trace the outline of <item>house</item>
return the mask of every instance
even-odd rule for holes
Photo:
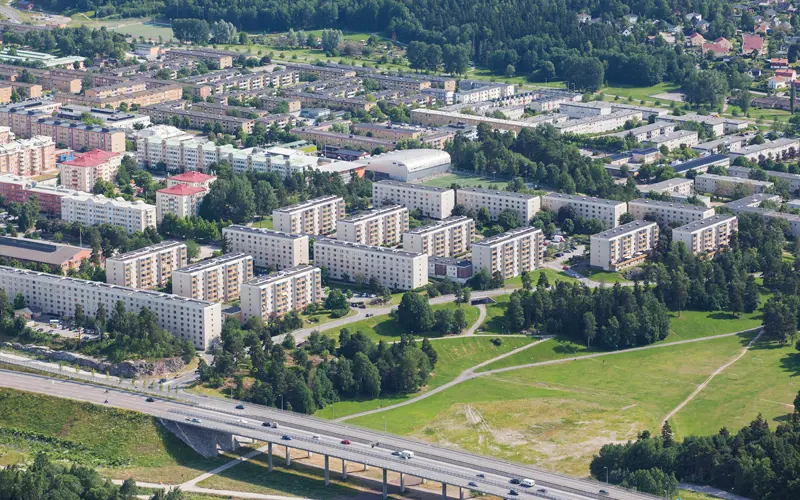
[[[716,43],[705,43],[701,48],[701,50],[704,55],[710,52],[716,58],[720,58],[724,57],[729,54],[729,48],[727,48],[723,45]]]
[[[685,19],[690,22],[694,20],[702,20],[702,16],[700,13],[694,12],[690,12],[685,15]]]
[[[774,76],[777,77],[781,77],[785,78],[789,81],[793,82],[797,79],[797,75],[795,69],[784,69],[782,70],[776,70]]]
[[[704,38],[702,34],[696,32],[688,37],[687,41],[687,45],[691,47],[702,47],[706,43],[706,39]]]
[[[755,27],[755,31],[756,33],[760,33],[767,34],[770,30],[771,32],[771,26],[769,23],[765,22],[761,22]]]
[[[733,47],[733,44],[727,38],[723,37],[720,37],[715,40],[714,41],[715,44],[719,44],[721,47],[725,47],[729,52]]]
[[[592,17],[588,14],[584,13],[581,13],[577,15],[578,22],[582,24],[585,24],[590,22]]]
[[[785,69],[789,67],[788,59],[784,58],[773,58],[768,60],[771,69]]]
[[[742,46],[741,51],[742,55],[751,55],[762,56],[766,51],[766,45],[763,38],[759,35],[755,34],[742,34]]]
[[[774,76],[769,78],[768,83],[768,88],[774,90],[785,88],[787,87],[789,81],[786,77]]]
[[[638,22],[639,16],[634,14],[630,14],[626,16],[625,17],[630,25],[634,25]]]
[[[704,20],[701,20],[695,23],[695,27],[697,30],[706,31],[710,28],[710,24],[709,22]]]
[[[674,45],[676,43],[676,39],[674,35],[668,32],[663,31],[659,33],[659,35],[664,41],[666,43],[670,45]]]

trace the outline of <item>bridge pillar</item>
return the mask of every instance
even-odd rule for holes
[[[365,463],[364,465],[364,469],[362,470],[367,471],[369,470],[369,466]]]
[[[384,468],[383,471],[382,492],[382,499],[386,500],[388,496],[388,492],[387,473],[387,469]]]
[[[405,493],[404,478],[404,473],[401,472],[400,475],[400,491],[401,493]]]
[[[464,492],[462,487],[459,487],[459,498],[460,500],[464,500]]]
[[[309,451],[307,453],[307,458],[309,459],[313,458],[313,452]]]
[[[272,442],[268,442],[268,472],[271,472],[273,468],[273,459]]]
[[[447,485],[446,483],[442,483],[442,500],[446,500],[447,496]]]
[[[325,486],[329,485],[330,478],[329,463],[329,456],[325,454],[324,461],[324,466],[325,482]]]
[[[286,449],[286,458],[285,456],[286,462],[286,466],[287,468],[291,466],[291,456],[290,449],[287,444]]]
[[[342,459],[342,462],[341,479],[346,481],[347,477],[346,461],[343,459]]]

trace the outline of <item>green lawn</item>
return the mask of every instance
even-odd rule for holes
[[[394,320],[387,315],[379,315],[348,324],[346,327],[353,333],[360,330],[366,334],[376,342],[381,340],[392,341],[399,340],[401,335],[407,332]],[[477,321],[479,314],[477,307],[465,305],[460,305],[465,310],[468,328]],[[434,312],[438,310],[445,309],[455,310],[459,305],[453,302],[449,303],[430,306]],[[331,337],[338,339],[340,328],[335,328],[322,331],[322,333]],[[441,333],[432,331],[421,334],[418,337],[439,337]]]
[[[616,95],[626,99],[631,96],[637,102],[643,100],[654,102],[656,99],[651,96],[667,92],[675,92],[679,91],[679,86],[671,83],[664,82],[662,83],[648,87],[621,86],[605,87],[598,92],[609,96]],[[662,103],[669,105],[671,101],[662,100]],[[622,103],[626,101],[621,99]]]
[[[183,482],[227,461],[225,457],[206,459],[197,454],[147,415],[63,399],[0,388],[0,465],[33,458],[38,451],[46,451],[52,458],[77,461],[84,465],[100,468],[105,475],[121,479],[132,477],[144,481]],[[27,433],[18,436],[11,433]]]
[[[558,271],[548,268],[544,268],[530,273],[533,284],[537,284],[541,274],[546,274],[550,285],[554,285],[557,280],[564,281],[570,283],[577,283],[579,280],[568,275],[562,271]],[[507,280],[505,280],[505,286],[511,288],[522,286],[522,280],[521,276],[517,276]]]
[[[131,24],[123,23],[116,27],[110,28],[111,30],[138,38],[139,37],[143,37],[146,39],[158,40],[160,35],[162,40],[167,41],[171,40],[174,36],[172,28],[168,26],[159,24],[154,24],[146,21],[144,22]]]
[[[793,345],[781,346],[772,342],[759,342],[739,360],[713,379],[704,390],[675,416],[673,428],[680,436],[715,434],[723,425],[733,433],[745,426],[760,413],[775,426],[783,422],[787,414],[793,411],[793,402],[800,389],[800,356]]]
[[[478,370],[479,372],[545,361],[555,359],[578,357],[598,351],[593,348],[589,349],[585,345],[577,343],[565,338],[557,338],[555,339],[547,340],[535,346],[490,364]]]
[[[533,463],[546,468],[582,476],[587,475],[587,467],[592,455],[608,442],[624,442],[646,428],[656,432],[663,416],[682,401],[712,372],[741,350],[751,337],[725,337],[697,344],[688,344],[633,352],[554,365],[519,370],[473,379],[413,404],[378,414],[352,419],[350,423],[382,430],[385,416],[387,429],[391,432],[521,462]]]
[[[272,216],[265,216],[252,224],[252,227],[259,228],[274,229],[273,224],[273,220]]]
[[[304,327],[320,326],[337,319],[331,316],[331,312],[328,310],[320,310],[312,314],[304,313],[300,315],[304,322]],[[355,309],[351,309],[345,317],[355,315],[356,313]]]
[[[468,368],[530,343],[532,339],[516,337],[504,338],[501,346],[495,346],[488,337],[474,336],[472,337],[455,337],[439,339],[433,342],[438,355],[438,361],[425,390],[433,389],[451,381]],[[337,402],[334,408],[329,407],[318,411],[315,415],[322,418],[337,418],[394,404],[404,401],[416,395],[390,396],[361,401],[354,400]]]
[[[463,175],[451,173],[436,177],[422,182],[421,184],[429,186],[448,188],[453,184],[458,184],[463,187],[481,187],[491,189],[503,190],[508,182],[508,179],[499,179],[488,177]]]
[[[625,282],[629,281],[619,272],[605,271],[598,269],[589,268],[579,273],[594,281],[603,282],[611,284],[619,282]]]

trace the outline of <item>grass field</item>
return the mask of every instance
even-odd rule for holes
[[[274,229],[273,224],[273,220],[272,216],[265,216],[252,224],[252,227],[259,228]]]
[[[733,433],[745,426],[760,413],[775,426],[782,422],[787,414],[793,411],[793,402],[800,388],[800,356],[793,345],[781,346],[771,342],[759,342],[738,361],[712,380],[704,390],[675,416],[673,427],[678,435],[709,435],[715,433],[724,425]]]
[[[4,389],[0,389],[0,465],[29,459],[39,451],[47,451],[53,458],[72,460],[102,469],[105,475],[122,479],[130,477],[148,481],[183,482],[225,462],[227,458],[204,459],[146,415],[62,399]],[[29,433],[26,437],[12,435],[11,430]]]
[[[531,276],[533,284],[537,284],[541,274],[546,274],[550,285],[554,285],[557,280],[564,281],[570,283],[577,283],[579,280],[568,275],[564,272],[554,270],[549,268],[545,268],[540,270],[534,271],[529,273]],[[520,275],[505,281],[505,286],[511,288],[522,287],[522,279]]]
[[[667,92],[678,92],[679,86],[665,82],[649,87],[617,86],[609,87],[605,87],[599,91],[599,93],[612,96],[616,95],[622,98],[632,97],[636,101],[642,100],[651,101],[657,100],[651,96]],[[665,104],[671,104],[667,101],[661,100]]]
[[[565,338],[558,338],[547,340],[535,346],[490,364],[478,370],[479,372],[514,366],[540,362],[549,360],[583,356],[598,351],[593,348],[589,349],[585,345],[577,343]]]
[[[300,315],[304,322],[304,327],[320,326],[340,318],[331,317],[331,312],[328,310],[320,310],[312,314],[304,313]],[[351,309],[345,317],[355,315],[356,313],[355,309]]]
[[[645,428],[656,432],[661,418],[684,399],[713,371],[741,350],[751,337],[727,337],[704,342],[701,346],[690,344],[620,354],[600,359],[588,359],[562,364],[526,369],[473,379],[416,403],[383,413],[352,419],[351,423],[381,430],[385,423],[389,431],[513,460],[535,464],[554,470],[584,476],[591,457],[605,443],[626,441]]]
[[[488,337],[474,336],[473,337],[447,338],[437,340],[433,343],[438,355],[438,361],[425,390],[433,389],[451,381],[468,368],[530,343],[531,339],[518,337],[504,338],[501,346],[494,346]],[[314,415],[323,418],[338,418],[357,413],[387,406],[406,400],[416,395],[412,394],[404,396],[389,396],[363,401],[343,401],[336,403],[335,408],[326,408],[319,411]]]
[[[407,332],[394,320],[387,315],[380,315],[354,322],[345,326],[353,333],[360,330],[366,334],[376,342],[381,340],[392,341],[399,340],[401,335]],[[460,305],[465,311],[468,327],[469,328],[477,321],[479,314],[477,307],[465,305]],[[451,301],[451,303],[441,304],[431,306],[434,312],[438,310],[447,309],[454,310],[460,306]],[[333,328],[335,329],[323,330],[322,333],[331,337],[338,339],[340,328]],[[439,332],[424,332],[417,337],[437,337],[441,336]]]
[[[597,269],[588,268],[579,273],[594,281],[603,282],[611,284],[619,282],[623,283],[629,281],[620,272],[605,271]]]
[[[477,176],[470,176],[451,173],[436,177],[422,182],[421,184],[429,186],[448,188],[453,184],[458,184],[463,187],[481,187],[489,189],[494,189],[503,190],[508,182],[508,180]]]

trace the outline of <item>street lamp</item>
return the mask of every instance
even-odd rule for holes
[[[606,474],[606,483],[608,486],[609,482],[609,476],[608,467],[604,467]]]
[[[283,400],[284,402],[283,394],[278,395],[280,396],[281,400],[281,409],[283,412],[284,407]]]

